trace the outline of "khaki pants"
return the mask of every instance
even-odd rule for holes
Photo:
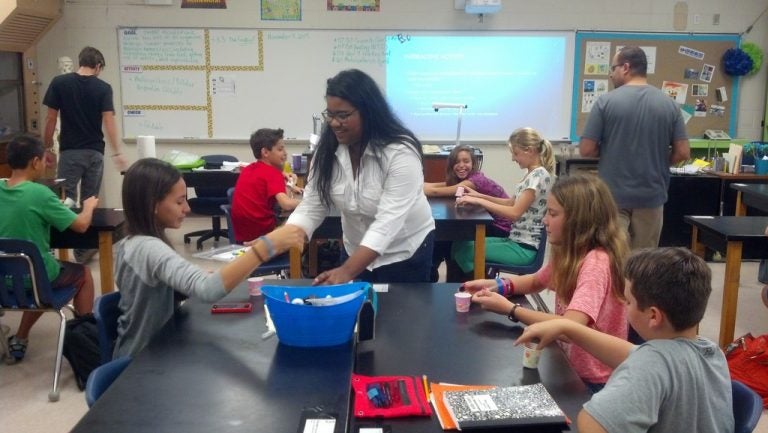
[[[658,247],[663,223],[663,206],[655,208],[629,209],[619,209],[619,223],[628,235],[630,249],[651,248]]]

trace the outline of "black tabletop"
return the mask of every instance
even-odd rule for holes
[[[727,242],[737,241],[743,243],[742,259],[768,258],[768,239],[765,235],[765,230],[768,225],[768,217],[728,216],[686,216],[685,221],[693,225],[699,229],[699,241],[716,251],[726,252]]]
[[[383,375],[427,374],[431,380],[457,383],[506,385],[542,382],[568,415],[573,419],[588,395],[583,385],[569,367],[561,351],[555,347],[544,351],[539,370],[525,370],[521,367],[522,351],[512,346],[513,338],[522,330],[504,317],[474,309],[468,314],[455,313],[453,295],[456,284],[390,284],[388,293],[380,293],[375,339],[358,345],[349,344],[321,349],[293,348],[279,344],[275,337],[263,341],[260,336],[265,330],[261,297],[252,297],[254,312],[249,314],[210,314],[210,304],[190,299],[145,350],[140,354],[75,427],[72,432],[244,432],[293,432],[298,430],[302,412],[313,410],[340,414],[334,432],[357,432],[358,421],[348,417],[351,400],[350,378],[353,368],[360,374]],[[386,421],[393,433],[441,431],[435,416],[430,419],[411,418]],[[226,298],[229,302],[247,299],[245,287],[240,287]],[[269,283],[306,285],[308,281],[274,280]]]
[[[583,404],[590,396],[583,383],[570,367],[563,352],[556,346],[547,347],[542,354],[538,370],[522,368],[523,349],[512,344],[521,333],[524,325],[511,322],[504,316],[484,311],[474,304],[469,313],[456,313],[453,296],[458,284],[449,284],[389,285],[389,293],[379,295],[380,313],[377,317],[375,339],[359,343],[357,353],[356,372],[365,375],[427,375],[430,381],[458,384],[509,386],[543,383],[567,415],[574,421]],[[377,423],[390,426],[393,433],[416,432],[424,433],[442,431],[436,416],[430,418],[387,419]],[[353,433],[359,425],[372,424],[368,419],[351,419]],[[530,307],[525,297],[517,297],[517,301]]]
[[[759,184],[733,183],[729,186],[735,190],[742,192],[742,200],[746,206],[753,207],[763,212],[768,212],[768,184]]]
[[[239,174],[239,170],[234,171],[228,170],[183,170],[182,175],[186,185],[188,188],[212,186],[226,188],[233,187],[236,185]]]
[[[54,228],[51,228],[51,248],[98,248],[99,244],[98,233],[102,231],[109,231],[113,232],[113,242],[122,237],[122,231],[125,221],[124,211],[110,208],[96,208],[94,211],[91,224],[86,232],[81,234],[68,229],[61,232]]]
[[[192,299],[188,300],[178,313],[139,355],[75,427],[73,432],[141,433],[184,432],[297,432],[302,411],[306,408],[321,408],[325,412],[341,414],[334,431],[338,433],[346,432],[346,416],[351,392],[349,382],[353,367],[353,343],[327,348],[302,349],[279,345],[276,336],[263,341],[260,335],[266,331],[262,297],[253,297],[254,311],[249,314],[210,314],[211,304]],[[231,302],[247,300],[247,289],[240,287],[225,299]]]

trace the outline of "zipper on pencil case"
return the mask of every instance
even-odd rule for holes
[[[409,378],[414,382],[414,389],[416,394],[416,398],[418,403],[421,410],[421,415],[426,415],[426,409],[425,409],[423,400],[420,395],[424,395],[423,392],[419,394],[419,387],[420,383],[421,383],[417,377],[414,376]]]

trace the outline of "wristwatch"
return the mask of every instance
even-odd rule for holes
[[[517,318],[515,313],[517,308],[521,306],[520,305],[516,303],[514,303],[512,308],[507,316],[508,319],[513,322],[519,322],[519,319]]]

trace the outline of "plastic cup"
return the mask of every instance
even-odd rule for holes
[[[537,369],[541,353],[541,350],[537,350],[538,342],[524,342],[523,368]]]
[[[455,295],[456,311],[464,313],[464,312],[468,312],[470,308],[472,294],[465,292],[456,292]]]
[[[251,296],[262,296],[261,288],[263,284],[264,279],[261,277],[252,277],[247,279],[248,283],[249,292]]]

